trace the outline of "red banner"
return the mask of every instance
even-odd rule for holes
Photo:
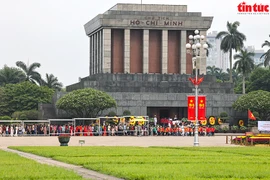
[[[195,121],[195,96],[188,96],[188,120],[193,121]]]
[[[206,96],[198,96],[198,118],[199,122],[201,120],[205,120],[206,114]]]
[[[205,120],[206,114],[206,96],[198,96],[198,108],[197,106],[198,114],[198,119],[199,121],[204,120]],[[188,120],[193,121],[195,121],[195,96],[188,96]]]

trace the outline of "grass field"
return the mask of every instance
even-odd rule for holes
[[[61,168],[51,166],[40,164],[32,160],[27,159],[13,153],[2,151],[0,149],[0,179],[3,180],[42,180],[46,179],[73,180],[82,179],[82,177],[81,177],[75,173]]]
[[[169,147],[152,147],[148,148],[138,147],[88,147],[12,147],[15,149],[33,153],[69,163],[83,166],[87,168],[126,179],[186,179],[197,179],[201,180],[216,179],[270,179],[270,151],[269,147],[203,147],[196,148],[194,147],[181,147],[177,148]]]

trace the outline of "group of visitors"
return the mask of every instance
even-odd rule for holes
[[[186,122],[181,122],[176,124],[166,123],[168,124],[161,123],[163,124],[153,123],[149,124],[145,122],[141,124],[138,122],[134,124],[130,124],[125,122],[117,124],[105,123],[102,125],[95,123],[90,123],[86,125],[77,125],[75,128],[73,124],[62,124],[64,125],[56,124],[52,125],[46,124],[27,124],[24,126],[19,124],[13,125],[0,125],[0,136],[9,136],[36,135],[44,135],[57,136],[62,133],[78,136],[194,136],[195,128],[194,124]],[[200,136],[210,136],[214,135],[215,129],[214,127],[202,126],[198,126],[198,132]]]

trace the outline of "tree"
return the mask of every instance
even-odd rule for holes
[[[23,72],[19,69],[17,68],[9,67],[6,65],[5,64],[4,68],[0,69],[0,85],[2,86],[6,84],[14,84],[24,81],[26,77]]]
[[[231,73],[232,71],[232,79],[234,84],[236,84],[239,79],[239,72],[238,72],[234,69],[232,69]],[[228,74],[228,78],[229,78],[230,70],[228,67],[226,70],[227,73],[225,74]]]
[[[217,79],[221,80],[223,82],[228,81],[228,75],[225,71],[224,73],[222,69],[219,69],[216,74]]]
[[[266,120],[269,119],[270,119],[270,92],[266,91],[258,90],[259,91],[254,91],[247,94],[241,96],[236,100],[232,106],[235,110],[240,111],[247,111],[249,108],[251,111],[255,111],[258,112],[261,118]]]
[[[47,87],[41,86],[43,87],[37,86],[37,85],[30,82],[21,82],[23,83],[15,84],[8,84],[4,87],[2,89],[2,93],[0,93],[0,114],[8,115],[11,116],[13,112],[17,111],[32,110],[37,110],[38,108],[38,104],[41,103],[51,103],[52,98],[54,91],[51,89]]]
[[[254,59],[253,61],[254,53],[252,52],[248,52],[246,49],[242,50],[241,48],[240,53],[241,54],[236,54],[234,55],[234,59],[237,60],[235,63],[233,68],[237,70],[238,72],[242,74],[242,93],[245,94],[245,78],[251,73],[254,68]]]
[[[110,96],[106,93],[101,91],[90,88],[85,88],[87,89],[81,89],[73,91],[67,94],[58,100],[56,104],[56,107],[60,109],[64,110],[70,115],[74,117],[95,117],[102,111],[109,108],[116,107],[116,101]]]
[[[256,68],[251,74],[249,80],[249,84],[247,84],[247,92],[249,92],[259,90],[269,91],[270,93],[270,85],[269,87],[270,81],[270,69],[268,68]]]
[[[36,63],[30,64],[28,67],[24,62],[20,61],[17,61],[16,64],[18,67],[22,69],[26,76],[26,81],[29,81],[36,84],[37,83],[41,84],[40,83],[41,79],[41,75],[36,71],[35,70],[35,69],[40,67],[40,63]]]
[[[59,83],[57,77],[56,77],[52,74],[47,74],[46,72],[46,79],[44,80],[42,80],[42,85],[45,86],[46,86],[53,89],[60,91],[63,85],[60,81]]]
[[[207,74],[210,75],[215,75],[216,77],[216,75],[220,69],[220,68],[213,66],[207,66],[206,71],[207,69]]]
[[[264,46],[269,47],[269,50],[268,48],[267,52],[264,53],[260,58],[260,59],[264,58],[264,64],[265,68],[267,66],[269,66],[270,68],[270,42],[266,40],[265,41],[262,45],[262,49]]]
[[[247,40],[246,39],[246,36],[237,30],[237,29],[240,24],[237,20],[236,22],[232,23],[227,22],[227,30],[229,31],[222,31],[218,33],[216,37],[217,39],[222,38],[221,44],[220,47],[225,53],[228,52],[229,52],[230,60],[230,82],[233,82],[232,77],[232,50],[235,50],[236,52],[242,48],[243,46],[243,41]]]

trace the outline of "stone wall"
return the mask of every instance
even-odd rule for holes
[[[134,92],[165,93],[192,93],[194,86],[188,79],[191,75],[169,74],[114,74],[107,73],[103,74],[97,74],[84,78],[78,83],[66,87],[67,92],[78,89],[87,88],[91,87],[97,89],[107,92]],[[207,75],[204,76],[204,80],[199,87],[200,89],[200,93],[208,93],[229,94],[233,94],[233,83],[216,83],[216,78],[213,76]]]

